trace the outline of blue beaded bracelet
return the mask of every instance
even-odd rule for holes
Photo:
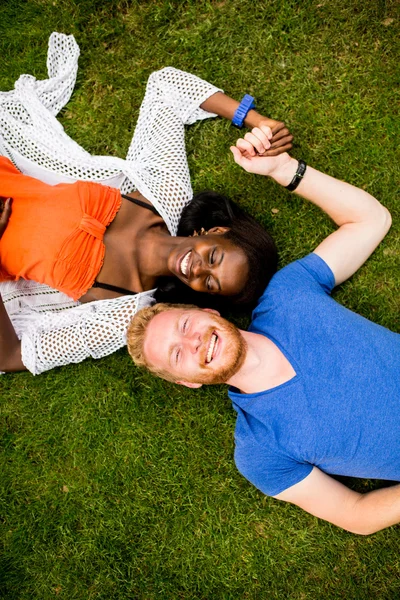
[[[245,94],[241,101],[239,106],[235,112],[232,122],[237,127],[241,128],[248,113],[251,109],[255,108],[255,101],[253,97],[249,94]]]

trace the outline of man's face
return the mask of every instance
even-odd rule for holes
[[[149,324],[146,331],[143,349],[145,358],[150,364],[158,369],[168,373],[179,383],[188,384],[201,384],[224,383],[232,377],[239,369],[243,363],[246,353],[246,344],[238,329],[233,325],[212,311],[196,309],[174,309],[160,313],[153,318]]]

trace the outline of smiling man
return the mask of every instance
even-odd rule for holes
[[[400,336],[346,309],[331,298],[331,290],[352,275],[365,261],[388,231],[391,220],[388,211],[374,198],[364,191],[329,177],[285,155],[274,158],[262,158],[263,136],[252,131],[232,149],[236,162],[249,172],[267,175],[320,207],[335,221],[339,228],[319,244],[313,253],[281,269],[273,278],[259,301],[249,331],[240,331],[212,311],[180,306],[160,305],[144,309],[135,316],[128,334],[128,347],[135,362],[165,379],[194,388],[206,383],[226,383],[230,385],[229,395],[238,414],[235,436],[235,461],[241,473],[266,494],[296,504],[310,513],[356,533],[369,534],[400,521],[400,485],[361,494],[352,491],[329,475],[339,475],[400,481]]]
[[[182,307],[182,305],[173,305],[159,304],[147,311],[142,312],[136,324],[148,315],[158,315],[149,326],[143,341],[143,335],[138,343],[139,347],[143,344],[143,354],[146,358],[146,366],[151,365],[155,366],[157,374],[168,380],[192,387],[199,387],[203,384],[225,383],[239,371],[246,357],[246,342],[237,328],[232,324],[219,316],[216,311],[209,309],[200,310],[196,307]],[[135,344],[132,334],[133,324],[129,332],[130,348]]]

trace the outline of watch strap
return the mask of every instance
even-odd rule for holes
[[[305,162],[306,161],[300,160],[298,162],[298,166],[295,174],[292,180],[289,185],[285,186],[289,191],[293,191],[296,189],[303,178],[306,171],[307,166]]]
[[[232,121],[233,124],[238,127],[241,128],[248,113],[251,109],[255,108],[255,101],[253,97],[249,94],[245,94],[242,99],[239,106],[235,112]]]

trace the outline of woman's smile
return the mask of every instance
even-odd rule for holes
[[[193,250],[189,250],[189,251],[185,253],[183,257],[180,260],[180,270],[184,277],[188,278],[188,273],[190,272],[189,265],[189,260],[191,256]]]

